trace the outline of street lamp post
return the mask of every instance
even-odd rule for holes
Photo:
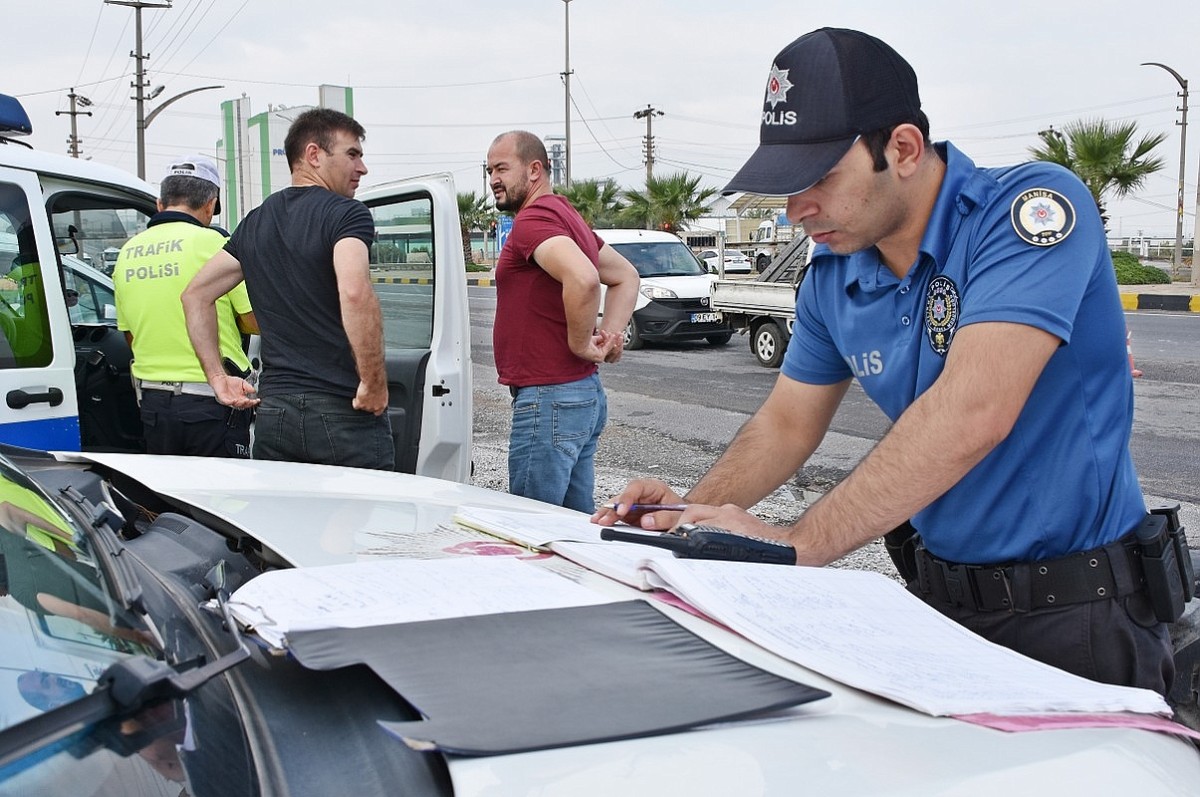
[[[1188,97],[1188,81],[1172,68],[1164,64],[1156,62],[1145,62],[1140,65],[1151,65],[1164,69],[1176,79],[1180,87],[1181,106],[1177,109],[1181,112],[1180,131],[1180,156],[1178,182],[1176,234],[1172,278],[1178,277],[1182,266],[1182,239],[1183,231],[1186,150]],[[1195,285],[1196,240],[1193,236],[1193,256],[1192,281]],[[1198,186],[1197,202],[1200,209],[1200,186]],[[1200,218],[1197,219],[1198,227],[1200,230]]]
[[[224,88],[223,84],[194,88],[180,93],[165,100],[143,117],[139,105],[137,150],[138,166],[138,175],[141,179],[145,179],[145,142],[144,131],[157,116],[167,107],[183,97],[202,91],[219,89]],[[152,93],[151,97],[156,96],[162,90],[161,85]]]
[[[565,93],[565,118],[564,169],[564,187],[569,188],[571,184],[571,134],[570,130],[571,110],[570,77],[571,73],[569,55],[569,5],[572,0],[563,0],[565,15],[565,59],[563,72]]]

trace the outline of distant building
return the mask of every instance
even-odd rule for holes
[[[223,138],[217,142],[217,157],[225,169],[221,220],[231,232],[250,210],[258,206],[271,193],[289,185],[291,180],[284,149],[284,141],[288,129],[297,115],[313,107],[331,108],[353,116],[353,88],[321,84],[317,106],[268,106],[267,112],[251,115],[250,99],[246,96],[221,103]]]

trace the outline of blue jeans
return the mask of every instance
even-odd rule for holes
[[[598,440],[607,418],[606,396],[597,373],[581,380],[562,384],[519,388],[513,401],[513,416],[509,450],[509,493],[589,513],[594,512],[594,456]]]
[[[323,393],[306,392],[264,397],[257,409],[253,450],[253,459],[280,460],[386,470],[395,470],[395,453],[389,417],[386,412],[379,416],[353,409],[351,399]]]

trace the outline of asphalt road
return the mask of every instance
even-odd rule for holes
[[[598,501],[615,493],[631,478],[651,474],[685,490],[703,473],[771,389],[779,371],[758,366],[744,337],[736,336],[728,345],[717,347],[703,342],[659,345],[627,353],[619,364],[603,367],[602,376],[608,395],[610,419],[598,453],[597,478]],[[1140,311],[1127,314],[1136,364],[1145,374],[1135,381],[1136,412],[1132,448],[1148,500],[1184,503],[1184,521],[1200,541],[1200,346],[1200,314],[1177,314]],[[804,503],[840,480],[888,429],[889,421],[853,384],[821,447],[793,483],[764,500],[755,511],[768,519],[789,520],[803,510]],[[496,308],[491,288],[470,288],[475,393],[477,482],[498,489],[506,489],[505,451],[509,408],[507,391],[496,384],[490,329]]]

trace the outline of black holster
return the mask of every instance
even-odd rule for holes
[[[1152,508],[1136,531],[1139,544],[1147,591],[1157,619],[1170,624],[1182,616],[1185,604],[1193,597],[1195,581],[1193,567],[1184,529],[1179,523],[1178,514],[1179,504]]]
[[[917,530],[912,526],[910,521],[906,521],[901,525],[884,535],[883,540],[885,548],[902,579],[908,584],[917,578],[916,550],[919,540]]]

